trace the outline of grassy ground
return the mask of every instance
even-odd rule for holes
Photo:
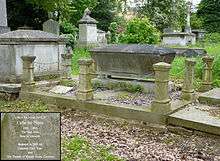
[[[214,86],[219,87],[220,85],[220,48],[220,44],[207,44],[206,43],[205,48],[209,55],[214,56],[215,61],[214,59],[213,74],[213,78]],[[183,57],[176,57],[173,62],[172,64],[172,68],[170,72],[171,77],[174,79],[182,79],[184,75],[184,70],[185,62],[184,64],[185,58]],[[202,78],[203,68],[204,65],[200,57],[195,58],[195,59],[197,63],[195,69],[195,75],[196,77],[195,82],[198,86],[200,83]]]
[[[78,60],[82,58],[89,58],[90,56],[90,54],[87,49],[83,49],[77,48],[75,49],[74,50],[74,51],[72,59],[72,67],[73,75],[78,75],[79,71]]]
[[[85,139],[78,136],[73,136],[72,138],[64,141],[63,144],[63,148],[64,154],[63,161],[70,161],[74,160],[89,161],[93,160],[96,161],[118,161],[123,160],[109,153],[110,148],[107,148],[103,146],[99,146],[95,147],[88,141]]]
[[[89,141],[88,141],[84,138],[77,136],[75,136],[70,139],[62,139],[62,152],[63,160],[66,161],[78,160],[82,161],[86,161],[95,160],[99,161],[103,160],[108,161],[119,161],[120,159],[110,153],[110,149],[103,146],[101,146],[93,147]],[[0,100],[0,111],[3,112],[47,112],[49,111],[48,106],[39,101],[32,102],[20,101],[11,101],[11,102]]]

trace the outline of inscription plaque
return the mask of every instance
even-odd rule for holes
[[[60,155],[60,113],[1,113],[1,159],[4,160],[60,160],[61,156]]]

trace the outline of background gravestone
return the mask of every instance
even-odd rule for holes
[[[7,11],[6,4],[6,0],[0,0],[0,34],[10,31],[10,28],[7,27]]]
[[[49,19],[49,20],[43,23],[43,31],[51,33],[58,35],[59,35],[60,31],[60,27],[58,22],[53,20],[54,19]]]
[[[4,160],[60,160],[60,113],[5,113],[1,115],[1,159]]]

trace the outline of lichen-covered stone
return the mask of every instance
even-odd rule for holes
[[[203,74],[202,85],[199,90],[199,91],[204,92],[208,91],[212,89],[212,70],[214,59],[214,57],[208,56],[204,56],[202,59],[205,65]]]
[[[79,78],[79,88],[77,94],[77,99],[85,101],[88,100],[92,100],[93,98],[93,92],[91,78],[92,80],[92,73],[91,68],[92,70],[92,64],[95,62],[91,59],[81,59],[78,61],[79,67],[80,65]]]
[[[152,112],[155,112],[160,114],[164,114],[171,111],[171,100],[169,96],[169,89],[168,85],[169,79],[169,70],[171,69],[171,65],[163,62],[159,62],[159,63],[153,65],[155,72],[155,99],[152,103]]]
[[[193,59],[186,59],[185,64],[185,76],[182,90],[182,94],[181,98],[184,100],[190,101],[194,100],[195,96],[195,92],[193,83],[195,70],[196,61]]]

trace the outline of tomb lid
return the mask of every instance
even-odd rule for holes
[[[100,47],[94,48],[90,50],[91,52],[100,53],[122,53],[139,54],[150,54],[163,55],[172,54],[176,54],[175,50],[169,48],[154,46],[156,45],[139,44],[111,44],[103,47]]]
[[[0,34],[0,42],[65,42],[65,38],[63,38],[57,35],[50,33],[38,30],[15,30],[17,31],[13,31],[2,34]]]

